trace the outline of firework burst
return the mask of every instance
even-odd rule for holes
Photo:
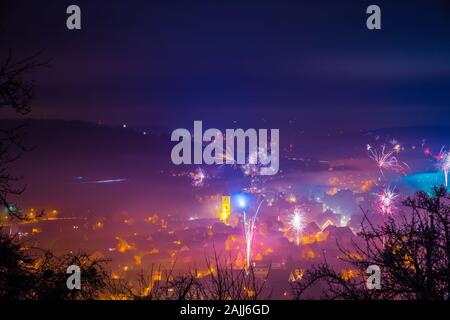
[[[291,228],[295,231],[296,235],[296,244],[299,245],[300,239],[300,234],[301,232],[304,228],[304,215],[302,210],[298,208],[295,208],[294,212],[292,215],[290,222]]]
[[[258,152],[256,151],[250,154],[249,155],[247,161],[245,164],[241,165],[241,169],[244,175],[248,176],[252,178],[253,178],[259,175],[260,173],[261,166],[258,162]]]
[[[203,169],[199,168],[197,168],[197,170],[193,172],[192,171],[189,175],[192,180],[191,184],[195,187],[202,187],[204,184],[207,177],[206,173]]]
[[[248,155],[246,163],[239,166],[242,172],[249,180],[249,185],[245,187],[246,192],[262,194],[264,189],[262,186],[267,178],[267,176],[262,176],[261,171],[267,163],[270,163],[270,158],[267,152],[267,148],[259,147],[258,150],[253,152]]]
[[[232,151],[227,144],[225,149],[221,149],[223,156],[223,160],[222,158],[223,164],[219,166],[222,167],[226,164],[229,165],[231,165],[231,167],[235,169],[239,166],[237,166],[237,162]]]
[[[377,198],[376,205],[377,203],[377,210],[383,215],[392,215],[397,211],[396,200],[398,198],[398,194],[393,191],[395,190],[388,187],[384,189],[376,196]]]
[[[384,176],[384,170],[389,170],[398,173],[404,173],[406,167],[408,167],[406,163],[400,162],[394,154],[399,152],[394,147],[391,151],[386,151],[386,146],[383,144],[379,150],[374,149],[374,148],[368,144],[367,149],[369,153],[369,158],[375,161],[382,175]]]

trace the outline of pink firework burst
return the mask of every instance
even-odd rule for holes
[[[397,152],[397,150],[393,149],[389,151],[386,151],[386,146],[384,145],[381,146],[381,149],[377,150],[372,147],[368,145],[367,149],[369,153],[369,158],[375,161],[382,175],[384,176],[383,170],[389,170],[398,173],[404,173],[406,167],[408,167],[406,163],[399,161],[395,155]]]
[[[377,199],[376,203],[377,207],[377,210],[383,215],[393,215],[397,210],[396,201],[398,197],[398,195],[394,190],[387,187],[378,194],[376,195]]]

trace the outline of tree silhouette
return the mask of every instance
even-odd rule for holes
[[[235,266],[234,260],[229,257],[219,255],[214,249],[214,256],[206,258],[205,264],[208,271],[200,272],[194,268],[187,272],[175,274],[173,268],[162,270],[161,267],[155,268],[153,265],[147,274],[143,270],[138,276],[137,285],[133,286],[129,281],[122,279],[116,280],[112,280],[109,289],[112,298],[119,299],[142,300],[253,300],[262,299],[266,291],[265,285],[268,274],[264,277],[258,278],[255,273],[253,268],[243,269]]]
[[[352,267],[355,271],[352,277],[344,276],[342,272],[338,272],[325,262],[307,271],[302,280],[293,284],[292,289],[294,298],[300,299],[308,296],[314,287],[322,287],[322,298],[329,299],[428,299],[432,300],[441,299],[448,299],[450,284],[450,196],[444,187],[435,187],[430,195],[421,191],[403,201],[404,208],[395,216],[391,216],[384,225],[376,226],[369,221],[366,211],[359,235],[362,240],[362,244],[354,241],[352,250],[339,248],[345,257],[341,258]],[[367,276],[366,269],[371,265],[376,265],[381,268],[381,290],[368,290],[366,284]]]
[[[10,237],[0,229],[0,300],[32,299],[32,291],[35,281],[35,277],[32,272],[33,261],[30,257],[26,256],[19,243],[15,241],[15,237]]]
[[[264,277],[260,278],[256,276],[254,268],[252,266],[246,269],[236,267],[234,260],[230,257],[219,255],[214,249],[214,255],[206,259],[207,272],[206,276],[199,279],[195,288],[195,296],[203,300],[255,300],[262,299],[265,292],[265,286],[269,271]],[[195,276],[195,272],[190,275]]]
[[[76,255],[68,254],[61,257],[56,256],[46,250],[44,255],[38,258],[37,263],[38,263],[37,274],[38,283],[36,284],[35,291],[37,299],[42,300],[90,300],[102,298],[106,291],[109,275],[104,268],[105,260],[92,259],[89,255],[82,253]],[[81,278],[81,289],[77,290],[68,290],[66,283],[68,277],[67,268],[72,265],[76,265],[80,268]]]
[[[49,251],[30,247],[19,240],[17,236],[7,234],[0,228],[0,300],[90,300],[100,298],[105,294],[109,277],[103,266],[105,261],[93,259],[88,254],[66,255],[59,257]],[[68,290],[66,283],[68,276],[66,272],[69,265],[76,265],[80,267],[81,275],[81,290]]]
[[[34,55],[18,61],[13,61],[10,50],[5,60],[0,66],[0,109],[9,109],[21,115],[27,115],[31,110],[31,103],[33,96],[34,82],[26,78],[30,72],[36,68],[48,65],[48,63],[39,60],[39,54]],[[13,128],[0,128],[0,205],[4,206],[7,213],[12,217],[26,220],[26,216],[22,213],[18,207],[9,200],[10,196],[15,196],[19,195],[24,191],[24,187],[17,187],[16,184],[21,178],[10,174],[9,170],[11,164],[19,158],[23,151],[27,150],[20,140],[20,130],[24,126],[20,126]]]
[[[48,66],[48,61],[43,62],[39,59],[40,53],[33,55],[17,61],[13,61],[11,51],[9,51],[4,61],[0,66],[0,108],[11,108],[16,112],[23,115],[28,114],[31,110],[31,102],[34,96],[34,82],[25,78],[29,73],[35,69],[44,66]]]
[[[0,300],[11,300],[34,299],[44,300],[48,299],[57,300],[92,299],[99,298],[106,287],[108,276],[103,267],[103,261],[92,259],[87,254],[67,255],[59,257],[48,251],[27,246],[26,243],[21,242],[18,236],[7,234],[0,226]],[[0,108],[9,109],[20,115],[27,115],[31,110],[31,102],[33,98],[34,82],[28,79],[29,73],[39,67],[48,65],[48,63],[40,61],[39,54],[34,55],[18,61],[13,61],[10,51],[0,67]],[[16,183],[21,179],[9,173],[10,167],[27,149],[21,142],[20,130],[23,126],[11,128],[0,128],[0,205],[4,207],[10,219],[28,219],[18,206],[10,201],[10,197],[19,195],[24,191],[24,187],[17,187]],[[82,282],[81,290],[68,290],[66,283],[68,276],[66,270],[69,265],[77,265],[81,268]]]

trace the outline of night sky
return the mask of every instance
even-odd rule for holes
[[[223,128],[235,127],[234,122],[283,128],[290,121],[303,128],[368,129],[386,127],[427,125],[446,125],[450,115],[450,5],[446,0],[426,1],[272,1],[36,1],[0,1],[0,34],[2,55],[8,47],[18,59],[42,50],[43,59],[51,59],[51,68],[39,70],[34,76],[37,82],[36,99],[31,117],[56,118],[138,126],[190,127],[195,119]],[[82,12],[82,31],[66,30],[66,7],[71,4],[80,5]],[[382,31],[366,30],[366,7],[377,3],[382,9]]]

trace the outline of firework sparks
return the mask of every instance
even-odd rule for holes
[[[377,194],[377,208],[379,212],[383,215],[390,215],[394,214],[397,210],[396,203],[396,198],[397,200],[399,194],[395,193],[394,189],[386,188],[380,192],[382,193]]]
[[[197,170],[193,172],[190,173],[190,176],[192,180],[192,186],[197,187],[202,187],[204,184],[207,177],[207,176],[204,170],[200,168],[197,168]]]
[[[304,217],[303,213],[299,208],[295,208],[295,209],[290,221],[290,224],[292,228],[296,233],[296,242],[298,246],[299,244],[300,237],[300,232],[303,230],[304,226]]]
[[[399,161],[394,154],[398,152],[395,148],[389,151],[386,151],[386,146],[382,145],[381,149],[379,150],[374,149],[371,145],[367,145],[367,149],[369,153],[369,157],[375,161],[382,175],[384,176],[383,170],[389,170],[393,171],[397,173],[403,173],[407,164]]]
[[[228,145],[227,144],[223,154],[223,159],[224,163],[231,165],[232,165],[233,168],[236,168],[237,166],[237,162],[234,158],[234,154],[233,153],[230,149]]]
[[[229,165],[230,167],[234,169],[238,168],[237,162],[235,158],[234,157],[233,151],[226,143],[226,147],[224,150],[221,146],[219,149],[220,154],[222,154],[222,164],[217,168],[221,168],[225,166],[225,165]]]
[[[248,160],[246,164],[241,165],[241,169],[244,175],[252,177],[258,176],[260,172],[260,164],[258,164],[258,152],[255,151],[248,156]]]
[[[248,268],[251,264],[252,254],[252,243],[254,238],[254,234],[256,227],[256,222],[262,203],[265,201],[263,200],[259,202],[259,203],[254,214],[250,216],[245,209],[245,205],[243,203],[241,206],[243,209],[243,220],[244,236],[246,244],[246,264]]]
[[[447,152],[445,152],[439,160],[438,165],[438,166],[443,173],[444,174],[445,182],[445,187],[448,187],[448,175],[450,168],[450,154]]]
[[[397,144],[393,146],[393,149],[397,154],[401,152],[402,148],[400,144]]]
[[[264,176],[261,176],[261,171],[265,164],[270,162],[269,156],[267,152],[267,148],[259,147],[259,149],[249,154],[246,163],[240,166],[241,171],[244,175],[249,178],[249,185],[245,188],[246,192],[252,193],[257,194],[255,193],[261,194],[263,191],[262,185],[264,181]]]

